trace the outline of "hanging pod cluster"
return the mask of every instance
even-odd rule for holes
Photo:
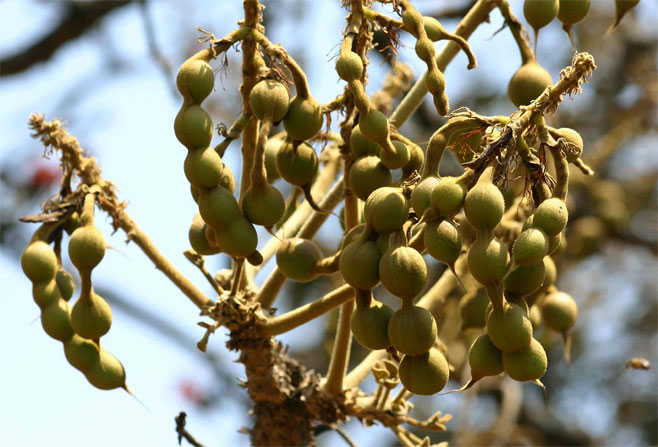
[[[105,390],[120,388],[128,390],[125,380],[125,371],[118,359],[101,347],[100,338],[109,331],[112,321],[112,314],[109,304],[101,297],[94,292],[91,281],[91,273],[104,257],[106,246],[103,235],[94,225],[93,215],[95,196],[89,193],[85,197],[79,224],[73,226],[68,245],[69,258],[79,272],[81,279],[81,293],[73,307],[68,303],[74,292],[74,283],[71,275],[61,267],[61,261],[47,241],[51,233],[55,228],[52,224],[44,224],[34,235],[30,243],[23,253],[21,259],[23,271],[33,284],[33,298],[41,310],[41,323],[46,333],[51,337],[63,343],[65,356],[69,363],[84,374],[87,379],[94,387]]]

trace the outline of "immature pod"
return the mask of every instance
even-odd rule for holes
[[[483,285],[490,285],[502,280],[508,271],[510,258],[505,244],[496,238],[477,238],[471,245],[468,252],[467,259],[469,270],[474,278]]]
[[[369,306],[357,306],[351,317],[351,326],[352,332],[357,341],[363,346],[372,350],[387,349],[391,344],[388,335],[388,329],[389,321],[393,313],[392,309],[387,305],[372,299]]]
[[[381,187],[371,193],[364,206],[364,215],[366,223],[379,234],[384,234],[391,233],[400,229],[408,218],[409,204],[401,189],[392,187]]]
[[[238,217],[227,226],[223,228],[219,231],[215,231],[215,237],[217,244],[222,251],[230,256],[240,258],[247,258],[248,261],[253,264],[249,257],[253,255],[257,257],[252,259],[255,261],[259,256],[256,251],[258,240],[257,232],[252,224],[245,218],[241,215]]]
[[[80,223],[80,216],[78,212],[74,211],[67,219],[63,225],[62,227],[66,232],[69,235],[79,227]]]
[[[201,193],[199,199],[199,212],[204,221],[214,229],[221,229],[229,226],[231,222],[239,218],[240,214],[240,210],[237,201],[230,191],[222,187],[218,186],[212,189]]]
[[[276,252],[276,262],[279,269],[285,276],[298,282],[310,282],[318,276],[315,268],[316,264],[322,259],[322,253],[315,243],[309,240],[300,238],[286,239]]]
[[[50,337],[60,341],[64,341],[71,337],[74,333],[71,325],[70,316],[71,312],[70,305],[62,299],[60,299],[41,310],[41,321],[43,329]]]
[[[57,271],[55,279],[57,286],[62,298],[68,302],[73,295],[75,290],[75,284],[73,279],[69,272],[61,268]]]
[[[358,240],[361,236],[366,227],[367,226],[363,223],[357,225],[348,231],[343,238],[340,244],[340,250],[344,249],[352,242]],[[343,214],[341,211],[341,215]]]
[[[252,89],[250,93],[250,104],[253,114],[260,120],[267,118],[275,123],[281,121],[285,116],[288,111],[290,98],[287,90],[283,84],[277,81],[269,79],[265,79],[257,83]]]
[[[286,141],[278,150],[276,158],[276,165],[279,173],[284,180],[289,183],[298,186],[310,185],[313,181],[318,171],[318,158],[316,153],[311,146],[305,143],[296,144],[291,141]]]
[[[124,367],[118,359],[108,352],[101,348],[98,361],[84,374],[88,381],[95,387],[102,390],[110,390],[118,388],[122,388],[126,389],[126,376]]]
[[[578,308],[574,299],[569,295],[563,292],[557,291],[546,295],[542,303],[542,309],[543,318],[547,326],[552,329],[562,333],[567,333],[575,324],[578,314]]]
[[[21,266],[24,273],[33,283],[47,282],[54,278],[56,274],[58,265],[57,262],[57,257],[53,249],[45,241],[34,241],[29,244],[24,251],[21,257]]]
[[[350,148],[355,157],[358,158],[367,156],[372,155],[378,156],[380,152],[380,145],[366,138],[361,131],[359,126],[357,124],[352,130],[350,137]]]
[[[312,97],[303,98],[297,95],[289,105],[288,111],[283,121],[284,127],[288,135],[292,140],[301,141],[308,139],[314,136],[321,130],[323,122],[322,106]]]
[[[584,147],[584,143],[582,138],[578,132],[570,128],[560,128],[552,132],[554,137],[558,139],[564,139],[568,150],[565,150],[566,159],[568,163],[574,163],[582,154]]]
[[[412,173],[420,171],[423,165],[425,157],[422,149],[418,145],[413,144],[410,148],[410,158],[408,162],[402,167],[402,178],[405,179],[409,177]]]
[[[352,82],[361,78],[363,71],[363,63],[359,55],[351,51],[342,51],[336,60],[335,68],[340,78],[348,82]]]
[[[416,250],[410,247],[404,246],[389,248],[389,249],[381,258],[379,265],[379,276],[385,288],[392,294],[405,300],[411,300],[423,290],[427,281],[427,266],[421,254]]]
[[[106,249],[106,244],[102,232],[92,224],[81,226],[73,232],[70,238],[68,246],[68,251],[71,261],[79,271],[91,271],[100,263],[104,256]]]
[[[525,310],[518,305],[506,303],[500,311],[493,310],[488,316],[486,325],[488,334],[494,344],[504,352],[511,352],[520,350],[528,347],[532,339],[532,325],[528,318]]]
[[[399,366],[399,377],[404,387],[409,391],[415,394],[422,395],[432,395],[442,390],[447,383],[449,376],[449,368],[448,363],[443,354],[435,348],[431,348],[428,352],[415,356],[405,355],[402,360]]]
[[[431,197],[434,187],[438,184],[439,180],[438,178],[431,176],[424,179],[416,185],[411,195],[411,206],[416,216],[422,217],[425,212],[429,207],[431,203]]]
[[[537,381],[543,376],[547,368],[547,357],[543,346],[532,337],[530,343],[526,348],[512,352],[503,352],[503,364],[505,372],[513,379],[520,382],[531,381]]]
[[[76,334],[84,338],[96,340],[108,332],[111,326],[112,320],[112,311],[107,301],[92,291],[87,295],[82,295],[76,302],[72,309],[70,318],[72,327]]]
[[[633,8],[638,4],[640,0],[615,0],[615,21],[611,29],[611,30],[617,27],[620,22],[626,13]]]
[[[382,151],[387,151],[394,152],[396,151],[392,144],[390,137],[389,124],[385,115],[374,108],[370,108],[368,112],[359,115],[359,127],[363,136],[369,140],[382,146]]]
[[[539,30],[549,24],[557,16],[559,5],[558,0],[525,0],[523,8],[524,16],[527,22],[530,24],[534,31],[535,37],[535,46]]]
[[[261,187],[256,187],[252,184],[245,192],[243,197],[241,206],[244,215],[248,220],[254,224],[261,225],[267,228],[271,228],[281,220],[285,212],[285,199],[279,190],[275,187],[269,184],[262,185]]]
[[[392,143],[394,150],[392,154],[384,150],[380,150],[379,156],[383,165],[391,170],[401,168],[409,162],[410,158],[410,153],[409,149],[406,144],[395,139]]]
[[[539,305],[534,305],[529,308],[529,313],[528,313],[533,329],[535,332],[540,325],[543,320],[542,315],[542,313]]]
[[[461,236],[457,228],[447,220],[437,220],[439,221],[428,222],[423,235],[425,248],[430,255],[439,261],[452,266],[460,256],[462,248],[462,241]]]
[[[392,185],[392,176],[390,170],[384,166],[380,159],[376,156],[365,156],[356,160],[352,165],[349,172],[350,187],[356,196],[363,201],[367,200],[371,193],[379,188]]]
[[[189,151],[184,162],[184,170],[187,180],[198,189],[209,189],[218,185],[221,179],[223,168],[223,164],[221,158],[213,148],[208,147],[204,149],[200,148]]]
[[[355,288],[363,290],[370,290],[379,283],[379,266],[381,257],[381,253],[377,247],[376,243],[363,237],[360,237],[344,247],[341,253],[339,261],[339,270],[346,283]]]
[[[480,126],[475,125],[470,128],[461,129],[451,133],[447,141],[446,146],[448,148],[456,155],[460,163],[464,163],[472,160],[474,156],[478,152],[484,133],[484,129]]]
[[[91,370],[91,369],[96,363],[100,362],[100,353],[98,345],[93,341],[74,334],[73,336],[64,341],[63,345],[66,359],[75,368],[84,373]]]
[[[267,182],[272,183],[280,177],[278,170],[276,166],[276,155],[279,149],[284,142],[284,140],[277,138],[271,138],[266,141],[264,152],[264,158],[265,166],[267,177]]]
[[[451,217],[459,213],[464,203],[467,193],[467,187],[455,177],[443,177],[438,182],[432,191],[430,201],[432,206],[437,212],[438,216]]]
[[[465,295],[461,300],[459,306],[460,315],[462,320],[461,331],[470,328],[483,328],[486,323],[486,314],[487,306],[490,305],[490,301],[484,290],[479,290],[477,293]]]
[[[181,108],[175,119],[174,126],[175,134],[180,143],[189,149],[198,148],[204,148],[209,146],[211,142],[213,134],[213,126],[211,118],[205,110],[197,105]]]
[[[533,60],[522,65],[513,75],[508,85],[508,96],[514,105],[517,107],[528,105],[543,93],[545,89],[553,84],[550,74],[542,67]]]
[[[197,59],[192,59],[183,63],[179,69],[176,79],[176,84],[179,91],[184,97],[190,97],[195,103],[199,104],[212,92],[214,85],[215,77],[211,66],[205,61]]]
[[[188,238],[191,246],[199,255],[212,255],[217,254],[220,252],[219,248],[212,246],[208,240],[206,234],[208,226],[202,219],[200,214],[198,212],[194,218],[188,233]]]
[[[505,277],[504,286],[506,296],[511,297],[524,297],[532,294],[538,291],[541,287],[545,279],[545,273],[546,271],[544,262],[540,261],[537,265],[519,266],[513,270]]]
[[[493,229],[501,220],[505,209],[505,204],[503,195],[495,185],[481,177],[479,181],[468,192],[464,200],[464,211],[469,222],[477,229],[487,232]]]
[[[236,187],[235,178],[233,174],[228,165],[224,165],[221,177],[218,186],[219,186],[227,190],[234,195]]]
[[[59,289],[56,280],[52,279],[53,280],[33,283],[32,293],[35,303],[41,308],[46,308],[58,302],[62,297]]]
[[[474,341],[469,350],[468,355],[468,360],[471,371],[471,382],[473,383],[484,377],[491,376],[495,376],[500,374],[504,371],[503,364],[503,352],[496,347],[492,342],[490,338],[487,334],[482,334]]]
[[[515,241],[512,250],[513,260],[516,265],[527,266],[536,265],[542,262],[543,258],[548,254],[549,244],[548,238],[542,230],[534,228],[530,228],[522,232]]]
[[[559,198],[553,197],[542,202],[538,207],[534,214],[533,222],[533,226],[540,229],[549,236],[554,236],[562,232],[566,226],[568,219],[568,212],[566,204]]]
[[[434,318],[430,312],[423,308],[418,306],[403,304],[402,308],[392,314],[388,326],[388,337],[393,347],[400,352],[412,356],[420,355],[428,351],[434,344],[437,334],[437,326]]]
[[[590,0],[559,0],[559,7],[557,16],[560,22],[561,22],[565,25],[573,25],[581,21],[588,13],[590,6]]]

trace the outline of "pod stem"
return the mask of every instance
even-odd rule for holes
[[[529,63],[536,63],[536,57],[528,41],[523,33],[523,28],[521,24],[511,11],[510,4],[505,0],[503,0],[499,3],[498,7],[504,19],[512,34],[520,53],[522,61],[522,65],[525,65]]]
[[[569,169],[566,157],[557,146],[549,146],[555,162],[556,177],[556,185],[553,191],[553,196],[565,201],[567,195],[569,179]]]
[[[81,288],[80,295],[79,299],[84,300],[90,300],[93,287],[91,279],[91,270],[79,270],[80,275],[81,279]]]
[[[312,302],[304,305],[274,318],[268,320],[261,328],[263,336],[275,336],[285,333],[302,325],[324,314],[339,305],[340,305],[353,298],[354,292],[352,288],[348,285],[344,285]]]
[[[322,274],[329,274],[337,272],[339,268],[339,264],[341,251],[338,251],[335,255],[324,258],[316,263],[313,270],[315,273]]]
[[[504,305],[505,300],[503,294],[500,289],[501,284],[488,284],[484,286],[487,294],[492,304],[494,312],[502,312]]]
[[[95,193],[89,193],[85,195],[83,203],[82,211],[80,215],[80,226],[94,225],[94,217]]]
[[[258,131],[258,136],[255,154],[251,171],[251,187],[263,190],[267,183],[267,174],[265,166],[265,155],[264,157],[265,147],[272,124],[270,117],[265,117],[262,122]]]
[[[357,308],[361,309],[365,309],[369,308],[373,299],[372,289],[365,290],[356,288],[353,288],[355,296],[355,304]]]
[[[224,136],[224,140],[214,147],[214,149],[222,158],[231,142],[240,137],[241,132],[248,123],[250,119],[250,117],[242,113],[239,118],[234,122],[228,130],[223,129],[220,133]]]

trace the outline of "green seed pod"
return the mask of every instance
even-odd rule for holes
[[[202,60],[188,60],[181,65],[177,74],[176,80],[176,84],[179,91],[184,97],[190,97],[195,103],[199,104],[213,91],[215,78],[212,68],[208,63]]]
[[[563,333],[571,329],[574,325],[576,321],[578,313],[578,308],[574,299],[566,293],[557,291],[546,295],[542,304],[542,314],[547,326],[552,329]]]
[[[582,138],[578,132],[570,128],[561,128],[556,130],[555,135],[556,137],[565,139],[568,147],[568,151],[565,151],[566,158],[568,163],[574,163],[581,155],[584,147],[584,143]]]
[[[502,358],[503,354],[492,342],[490,338],[487,334],[482,334],[474,341],[469,350],[468,355],[468,360],[471,370],[471,374],[472,380],[478,380],[484,377],[491,376],[495,376],[500,374],[504,371]]]
[[[242,201],[242,210],[246,218],[252,223],[269,228],[277,224],[281,219],[285,212],[285,200],[279,189],[269,184],[265,184],[262,188],[251,186],[245,191]]]
[[[547,368],[547,357],[543,346],[536,340],[531,337],[530,345],[523,349],[515,352],[503,352],[503,364],[505,372],[513,379],[520,382],[539,380],[544,374]]]
[[[542,230],[549,236],[554,236],[562,232],[566,226],[568,219],[568,212],[566,204],[561,199],[553,197],[546,200],[540,204],[534,214],[533,223],[534,227]]]
[[[474,132],[480,128],[474,127],[472,128],[461,129],[452,133],[448,139],[446,147],[453,151],[458,158],[459,162],[463,164],[464,163],[472,160],[475,153],[477,153],[483,138],[484,132]]]
[[[284,241],[276,252],[276,262],[279,269],[285,276],[298,282],[309,282],[316,278],[318,275],[315,269],[316,264],[322,259],[322,253],[315,243],[309,240],[300,238],[292,238]]]
[[[550,286],[554,284],[557,279],[557,269],[554,261],[549,255],[543,259],[543,261],[545,268],[545,278],[539,291],[542,292],[547,290]]]
[[[206,236],[207,224],[204,222],[199,213],[197,213],[194,218],[189,230],[188,237],[191,246],[199,255],[212,255],[217,254],[220,252],[219,248],[213,247],[209,242]]]
[[[393,155],[390,154],[383,150],[380,150],[379,156],[383,165],[389,169],[393,170],[396,169],[401,168],[409,162],[410,158],[410,152],[406,144],[397,140],[392,141],[392,145],[395,151]]]
[[[358,125],[353,128],[350,138],[350,148],[355,157],[358,158],[367,156],[372,155],[378,156],[380,152],[380,148],[379,144],[371,141],[364,137]]]
[[[199,148],[189,151],[184,162],[184,170],[186,177],[191,184],[200,189],[206,188],[207,189],[217,186],[221,178],[223,168],[223,164],[221,158],[214,149],[208,147],[204,149]]]
[[[372,192],[366,201],[364,208],[364,213],[366,224],[372,228],[379,234],[387,234],[398,230],[402,227],[408,216],[409,206],[407,199],[402,193],[401,189],[392,187],[382,187]]]
[[[538,229],[532,228],[522,232],[515,241],[512,250],[513,258],[515,265],[529,266],[542,263],[543,258],[548,254],[549,242],[545,233]]]
[[[532,326],[524,309],[518,305],[506,303],[501,311],[493,311],[488,315],[486,325],[489,336],[494,344],[504,352],[508,352],[517,351],[528,347],[532,339]]]
[[[554,253],[558,251],[558,250],[562,245],[563,240],[562,235],[562,233],[556,234],[558,235],[548,237],[548,255],[552,255]]]
[[[500,221],[503,215],[505,208],[505,204],[503,195],[497,187],[493,183],[479,181],[467,192],[464,202],[464,209],[467,219],[476,229],[487,230],[493,229]]]
[[[196,204],[197,203],[198,204],[200,194],[200,190],[193,185],[190,185],[190,192],[192,197]]]
[[[240,212],[238,204],[235,198],[229,190],[219,186],[207,191],[203,191],[199,198],[199,211],[203,220],[215,229],[226,228],[229,224],[240,216]]]
[[[363,63],[360,56],[350,50],[346,52],[341,52],[336,61],[335,68],[340,78],[348,82],[360,79],[363,72]]]
[[[74,211],[67,219],[63,226],[64,229],[69,235],[73,233],[73,231],[79,227],[80,223],[80,217],[78,212]]]
[[[467,260],[469,269],[473,277],[482,284],[487,285],[503,280],[508,270],[510,258],[505,244],[493,238],[489,239],[485,238],[478,238],[472,244],[468,251]]]
[[[276,165],[279,173],[284,180],[289,183],[298,186],[308,185],[312,183],[318,171],[318,159],[317,155],[311,146],[305,143],[298,144],[297,146],[291,141],[286,141],[278,150],[276,158]]]
[[[417,216],[421,218],[430,205],[431,201],[431,195],[433,190],[440,180],[435,177],[427,177],[416,185],[411,195],[411,206]]]
[[[615,21],[611,29],[613,29],[618,25],[626,13],[633,8],[638,4],[640,0],[615,0],[615,5],[616,9],[615,16]]]
[[[63,342],[65,355],[68,362],[75,368],[84,373],[90,371],[93,366],[100,361],[100,353],[98,345],[92,341],[74,334],[75,335]]]
[[[542,313],[539,305],[534,305],[529,308],[529,318],[531,322],[534,331],[540,326],[543,319],[542,318]]]
[[[250,105],[253,113],[260,121],[268,117],[273,122],[278,122],[282,120],[288,111],[290,98],[287,90],[284,85],[277,81],[269,79],[265,79],[257,83],[252,89],[250,93]]]
[[[227,190],[232,194],[235,194],[236,185],[234,176],[228,165],[224,165],[222,172],[222,175],[219,182],[218,186],[219,186]]]
[[[392,314],[388,326],[388,337],[393,347],[400,352],[409,355],[414,356],[422,354],[428,351],[434,344],[437,334],[437,327],[435,319],[429,311],[419,306],[410,305],[404,306]]]
[[[442,25],[436,18],[429,16],[423,16],[423,24],[427,37],[433,42],[445,39],[446,34],[446,30]]]
[[[490,301],[484,290],[479,290],[476,294],[466,294],[461,300],[459,306],[460,314],[462,321],[461,329],[464,330],[470,328],[483,328],[486,323],[486,314],[487,306],[490,305]]]
[[[386,253],[389,249],[390,245],[390,238],[391,234],[382,234],[377,237],[376,244],[378,249],[382,255]]]
[[[429,38],[425,37],[426,38],[420,38],[416,41],[415,48],[416,55],[424,62],[429,63],[433,57],[435,52],[434,43]]]
[[[74,333],[71,325],[70,316],[71,312],[70,305],[65,301],[61,299],[44,308],[43,307],[41,314],[41,320],[42,326],[46,333],[52,338],[60,341],[64,341],[70,338]]]
[[[416,250],[410,247],[404,246],[400,246],[389,250],[381,257],[379,264],[379,277],[386,289],[392,294],[405,300],[410,300],[419,294],[423,289],[427,281],[427,266],[421,254]]]
[[[451,217],[459,213],[464,203],[467,193],[466,187],[454,177],[443,177],[438,182],[432,191],[430,201],[433,207],[438,213],[439,216]]]
[[[517,107],[528,105],[543,93],[545,89],[553,84],[550,74],[542,67],[535,62],[528,62],[520,67],[513,75],[508,85],[508,96],[514,105]]]
[[[21,266],[24,273],[33,283],[48,282],[55,277],[58,266],[57,261],[57,257],[54,251],[46,242],[40,241],[36,241],[29,244],[24,251],[21,257]]]
[[[350,187],[356,196],[360,199],[365,201],[374,190],[386,186],[390,186],[392,182],[392,176],[390,170],[388,170],[377,156],[366,156],[360,158],[355,161],[350,169],[349,175]]]
[[[439,261],[451,265],[453,265],[460,256],[462,248],[462,241],[461,236],[457,228],[447,220],[428,222],[424,232],[424,244],[427,251],[430,255]]]
[[[126,388],[125,380],[126,378],[125,369],[119,360],[107,351],[101,349],[98,362],[94,363],[92,367],[84,374],[87,379],[94,387],[103,390],[110,390],[118,388]]]
[[[308,139],[316,135],[322,129],[323,121],[322,106],[312,97],[303,98],[296,96],[291,102],[287,113],[283,121],[284,127],[288,135],[292,140],[301,141]]]
[[[265,165],[267,176],[267,182],[272,183],[280,177],[278,170],[276,166],[276,155],[279,149],[283,143],[283,140],[278,138],[272,138],[268,139],[265,145],[264,152]]]
[[[351,318],[351,328],[354,336],[361,345],[369,349],[374,350],[385,349],[392,345],[388,337],[388,327],[393,311],[389,306],[373,299],[368,307],[357,307],[354,311]]]
[[[356,241],[359,238],[366,227],[366,225],[362,223],[352,228],[343,238],[340,245],[340,250],[342,250],[346,247],[352,242]]]
[[[380,144],[386,141],[389,136],[389,124],[385,115],[374,108],[371,108],[367,114],[361,114],[359,117],[359,127],[363,136],[369,140]]]
[[[213,135],[213,126],[211,118],[205,110],[197,105],[193,105],[181,109],[175,119],[174,126],[175,134],[180,143],[190,149],[197,148],[204,148],[209,146]]]
[[[410,152],[410,158],[408,162],[402,167],[403,178],[407,178],[415,171],[420,172],[425,158],[423,150],[419,146],[415,145],[411,145],[409,152]]]
[[[93,225],[86,225],[80,227],[71,235],[68,246],[68,251],[71,261],[79,271],[91,271],[100,263],[104,256],[106,248],[105,240],[101,231]]]
[[[233,257],[243,258],[248,258],[256,251],[258,240],[257,232],[252,224],[240,214],[239,217],[233,221],[226,227],[221,229],[221,231],[215,231],[215,239],[221,251]]]
[[[339,261],[339,270],[346,283],[358,289],[365,290],[371,289],[379,283],[379,267],[381,256],[382,256],[375,242],[370,240],[357,239],[345,247],[341,253]]]
[[[534,30],[536,35],[540,29],[546,26],[557,16],[559,4],[557,0],[525,0],[523,8],[524,16],[526,20]]]
[[[32,293],[35,303],[41,308],[45,308],[50,306],[59,301],[62,297],[56,281],[57,280],[53,280],[36,283],[33,284]]]
[[[532,294],[538,291],[541,287],[545,279],[545,264],[541,260],[538,264],[525,266],[520,266],[514,269],[504,280],[504,287],[506,296],[524,297]]]
[[[442,390],[447,383],[449,376],[449,366],[443,354],[435,348],[431,348],[429,351],[418,356],[404,356],[399,366],[399,377],[404,387],[409,391],[415,394],[422,395],[432,395]]]
[[[57,271],[55,279],[58,289],[61,296],[65,301],[69,301],[73,295],[75,288],[75,284],[73,279],[69,272],[61,268]]]
[[[107,301],[92,291],[89,295],[84,297],[82,296],[77,300],[71,311],[71,324],[76,334],[84,338],[95,340],[99,338],[108,332],[111,326],[112,320],[112,311]]]
[[[560,22],[561,22],[565,25],[573,25],[581,21],[588,13],[590,6],[590,0],[559,0],[559,8],[557,16]]]

